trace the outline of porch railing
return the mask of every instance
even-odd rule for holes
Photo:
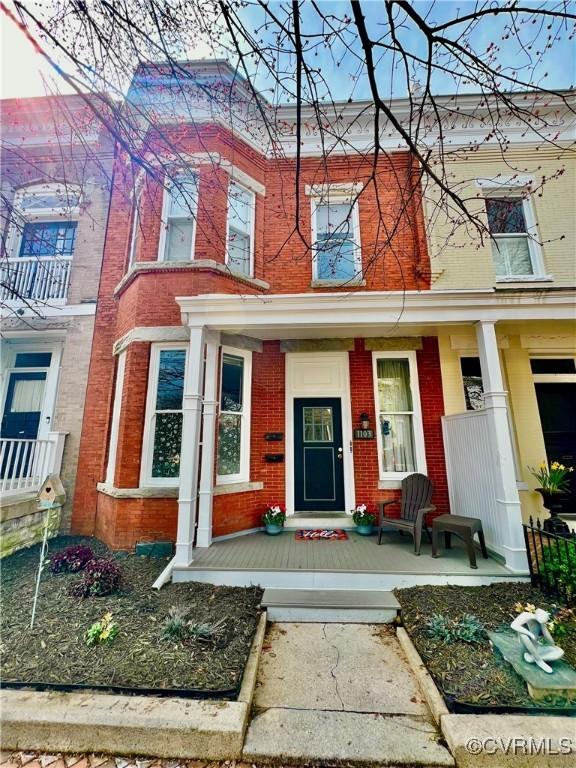
[[[60,473],[66,432],[51,432],[46,439],[0,439],[0,491],[3,498],[23,492],[34,492],[40,489],[41,485],[48,475]]]
[[[498,513],[497,496],[489,436],[489,429],[485,411],[478,410],[454,415],[444,416],[442,421],[451,512],[462,516],[479,518],[482,522],[486,542],[489,548],[498,553],[502,553],[502,546],[506,541],[506,524]]]
[[[562,537],[543,530],[539,518],[535,524],[531,516],[528,524],[523,525],[529,567],[532,584],[539,587],[544,593],[560,599],[568,605],[576,605],[576,533],[569,537]]]
[[[66,257],[18,257],[14,258],[2,259],[0,274],[0,299],[5,301],[16,300],[20,298],[44,301],[54,299],[65,299],[68,295],[72,258]]]

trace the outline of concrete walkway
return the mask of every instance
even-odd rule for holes
[[[391,627],[383,625],[349,624],[286,624],[270,624],[262,652],[254,701],[255,715],[249,726],[244,746],[244,759],[254,761],[266,758],[280,761],[301,762],[316,761],[335,762],[378,763],[382,765],[443,766],[455,764],[450,754],[439,742],[440,737]]]

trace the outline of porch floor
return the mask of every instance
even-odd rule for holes
[[[263,531],[215,542],[208,548],[194,548],[194,560],[189,566],[175,568],[174,577],[177,581],[194,580],[233,585],[259,584],[264,587],[312,587],[334,589],[386,589],[417,584],[440,583],[478,584],[522,578],[492,558],[484,560],[478,552],[478,569],[471,569],[465,549],[454,536],[452,550],[442,550],[439,558],[431,558],[431,547],[428,541],[423,542],[420,556],[414,555],[411,537],[400,536],[398,532],[385,533],[380,547],[377,542],[377,536],[365,537],[348,530],[349,539],[342,541],[296,541],[294,530],[289,529],[276,536],[268,536]]]

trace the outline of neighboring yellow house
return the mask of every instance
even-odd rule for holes
[[[437,290],[486,292],[510,307],[519,300],[558,305],[557,319],[510,321],[511,310],[496,326],[502,377],[508,396],[509,420],[523,518],[543,514],[542,502],[528,467],[537,467],[545,458],[576,466],[576,311],[573,298],[576,285],[576,151],[570,137],[575,125],[551,104],[549,119],[561,122],[560,147],[538,142],[518,127],[509,130],[510,146],[504,154],[495,142],[479,142],[481,148],[473,151],[461,147],[453,152],[447,163],[449,183],[462,197],[473,198],[472,206],[494,237],[482,239],[469,224],[465,226],[435,188],[424,191],[433,286]],[[440,348],[446,414],[456,414],[482,407],[482,382],[474,326],[470,324],[440,329]],[[575,470],[572,489],[576,495]]]

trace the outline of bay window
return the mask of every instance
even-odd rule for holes
[[[182,412],[186,355],[186,349],[168,345],[152,345],[151,354],[143,454],[141,485],[178,485],[183,416]]]
[[[227,238],[227,263],[230,270],[250,277],[253,273],[254,223],[255,194],[238,183],[231,181],[229,187]]]
[[[198,177],[195,173],[178,174],[165,190],[163,208],[163,224],[160,245],[160,260],[169,261],[188,261],[194,259],[194,251],[196,231],[196,219],[198,203]]]
[[[220,484],[249,481],[250,426],[251,360],[251,352],[223,348],[222,356],[221,375],[220,408],[218,428],[217,481]]]
[[[380,474],[380,479],[400,479],[407,474],[426,471],[424,443],[417,374],[416,356],[414,352],[373,353],[373,364],[377,421],[377,438]]]
[[[336,197],[312,199],[313,240],[314,263],[313,274],[315,280],[342,282],[362,279],[362,267],[359,235],[358,206],[350,196],[334,196]]]

